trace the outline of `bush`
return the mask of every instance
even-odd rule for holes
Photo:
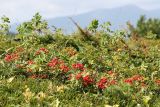
[[[21,41],[16,41],[3,35],[0,39],[0,62],[0,100],[0,106],[42,106],[76,106],[74,105],[83,106],[112,106],[116,107],[133,106],[159,106],[160,78],[160,56],[159,52],[160,44],[160,40],[149,40],[141,37],[138,42],[132,39],[126,39],[126,32],[118,31],[113,32],[109,28],[110,23],[105,23],[98,26],[96,20],[96,26],[91,26],[95,30],[86,38],[84,33],[80,34],[76,33],[70,35],[66,35],[59,31],[46,33],[42,35],[37,33],[35,36],[36,29],[27,30],[28,28],[21,28],[21,31],[27,31],[27,33],[21,33],[16,35],[15,38],[20,37]],[[38,21],[36,20],[32,20],[32,26]]]
[[[160,19],[152,18],[146,19],[146,18],[145,16],[141,16],[139,20],[138,19],[137,24],[135,28],[130,24],[128,22],[129,28],[130,32],[131,30],[131,35],[136,33],[137,34],[142,37],[154,39],[158,38],[156,39],[159,39],[160,37]]]

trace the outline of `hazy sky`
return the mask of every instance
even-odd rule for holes
[[[0,16],[6,15],[7,16],[11,19],[12,23],[17,22],[19,22],[30,19],[35,13],[36,12],[40,12],[40,13],[44,18],[48,18],[61,16],[70,15],[74,15],[97,9],[104,8],[113,8],[121,6],[130,4],[131,5],[135,5],[147,10],[160,8],[160,0],[0,0]]]

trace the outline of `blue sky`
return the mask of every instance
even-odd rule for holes
[[[90,11],[103,8],[113,8],[130,4],[131,5],[135,5],[140,7],[141,8],[148,10],[160,8],[160,0],[0,0],[0,16],[6,15],[7,16],[11,19],[12,23],[17,22],[22,22],[22,21],[30,19],[35,13],[36,12],[40,12],[43,17],[46,18],[56,17],[70,15],[74,15]]]

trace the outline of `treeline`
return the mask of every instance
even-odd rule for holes
[[[147,19],[143,14],[143,17],[142,15],[138,21],[137,20],[137,25],[135,27],[128,22],[127,25],[128,23],[128,27],[130,32],[130,36],[138,36],[147,38],[152,39],[160,39],[160,19],[158,18],[149,18]]]

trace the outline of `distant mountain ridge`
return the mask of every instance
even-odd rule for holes
[[[112,25],[112,29],[124,28],[126,22],[129,21],[133,24],[135,25],[137,21],[141,15],[146,15],[148,17],[156,18],[160,18],[160,14],[157,13],[160,11],[160,9],[147,11],[148,10],[145,10],[133,5],[128,5],[126,6],[110,9],[100,9],[85,13],[74,16],[71,16],[76,22],[80,24],[81,27],[86,27],[93,19],[97,19],[101,22],[100,23],[108,21],[110,21]],[[64,17],[61,17],[46,19],[48,22],[50,27],[51,26],[53,25],[59,28],[62,28],[66,33],[75,31],[76,28],[74,24],[69,20],[68,16]],[[15,24],[10,27],[12,27],[11,31],[15,31],[15,29],[18,24]]]

